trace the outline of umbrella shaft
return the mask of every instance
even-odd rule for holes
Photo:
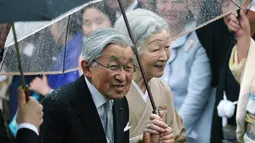
[[[141,71],[141,74],[145,84],[146,90],[147,88],[148,95],[150,99],[152,105],[153,111],[153,113],[157,114],[158,113],[157,110],[154,100],[152,96],[151,91],[149,87],[148,83],[145,77],[145,73],[141,64],[139,55],[136,47],[135,44],[134,37],[133,39],[132,33],[130,29],[130,25],[129,25],[125,11],[123,7],[123,5],[121,1],[122,0],[118,0],[119,5],[124,19],[127,29],[128,32],[131,40],[134,46],[133,49],[134,52],[139,66]]]
[[[30,100],[29,99],[28,93],[28,89],[26,85],[24,76],[22,67],[21,63],[21,59],[19,50],[18,45],[16,33],[14,24],[13,23],[11,27],[12,27],[13,36],[15,44],[16,58],[17,56],[18,68],[20,73],[21,79],[21,84],[22,88],[24,91],[26,95],[26,101]]]

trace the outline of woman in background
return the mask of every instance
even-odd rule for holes
[[[71,36],[71,40],[67,43],[65,64],[65,70],[73,69],[78,67],[78,59],[81,53],[82,46],[84,38],[86,38],[90,33],[99,28],[111,28],[114,20],[114,18],[105,8],[103,2],[97,2],[99,3],[94,3],[89,5],[80,11],[80,15],[79,17],[75,16],[71,22],[74,22],[73,26],[81,26],[78,28],[83,30],[79,32],[73,36]],[[76,71],[70,72],[64,74],[54,75],[48,75],[48,80],[46,76],[44,76],[41,78],[35,78],[30,84],[30,89],[39,93],[46,96],[51,91],[64,85],[74,81],[75,80],[80,76],[80,75],[77,69]],[[65,52],[63,51],[60,55],[58,59],[57,57],[58,62],[56,62],[55,67],[57,71],[62,71],[63,64],[63,56]],[[58,32],[54,32],[55,28],[51,30],[53,34],[54,35],[58,34]],[[70,27],[70,31],[75,29],[72,27]]]

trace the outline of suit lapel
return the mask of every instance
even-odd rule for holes
[[[124,119],[123,117],[124,117],[123,109],[120,107],[122,107],[121,102],[120,100],[114,100],[113,109],[114,125],[114,141],[115,143],[119,143],[123,142],[124,136],[123,137],[124,133],[124,127],[123,123]]]
[[[75,94],[70,98],[71,102],[74,108],[77,112],[87,132],[91,138],[91,140],[95,143],[107,143],[103,127],[95,105],[91,96],[91,94],[89,90],[85,81],[84,76],[82,76],[77,80],[76,80],[74,84],[75,86]]]

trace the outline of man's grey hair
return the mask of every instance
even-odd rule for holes
[[[83,60],[86,60],[90,66],[93,62],[93,61],[100,57],[103,53],[103,50],[110,44],[115,44],[127,47],[131,47],[133,46],[131,41],[130,38],[123,33],[115,29],[111,28],[106,28],[102,29],[98,29],[91,33],[84,41],[82,53]]]
[[[130,25],[130,28],[132,32],[135,43],[134,43],[136,46],[139,53],[140,54],[142,54],[144,45],[146,41],[151,36],[155,34],[159,33],[163,30],[167,30],[168,33],[169,31],[169,30],[167,22],[165,20],[155,13],[152,12],[148,10],[142,9],[137,9],[126,13],[128,21]],[[128,32],[123,18],[121,16],[116,22],[114,28],[128,35]]]

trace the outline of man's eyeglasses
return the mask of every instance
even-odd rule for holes
[[[135,65],[134,64],[126,65],[119,65],[113,64],[105,65],[95,60],[92,61],[104,67],[109,69],[110,70],[114,72],[117,72],[123,70],[128,73],[134,73],[135,71]]]

